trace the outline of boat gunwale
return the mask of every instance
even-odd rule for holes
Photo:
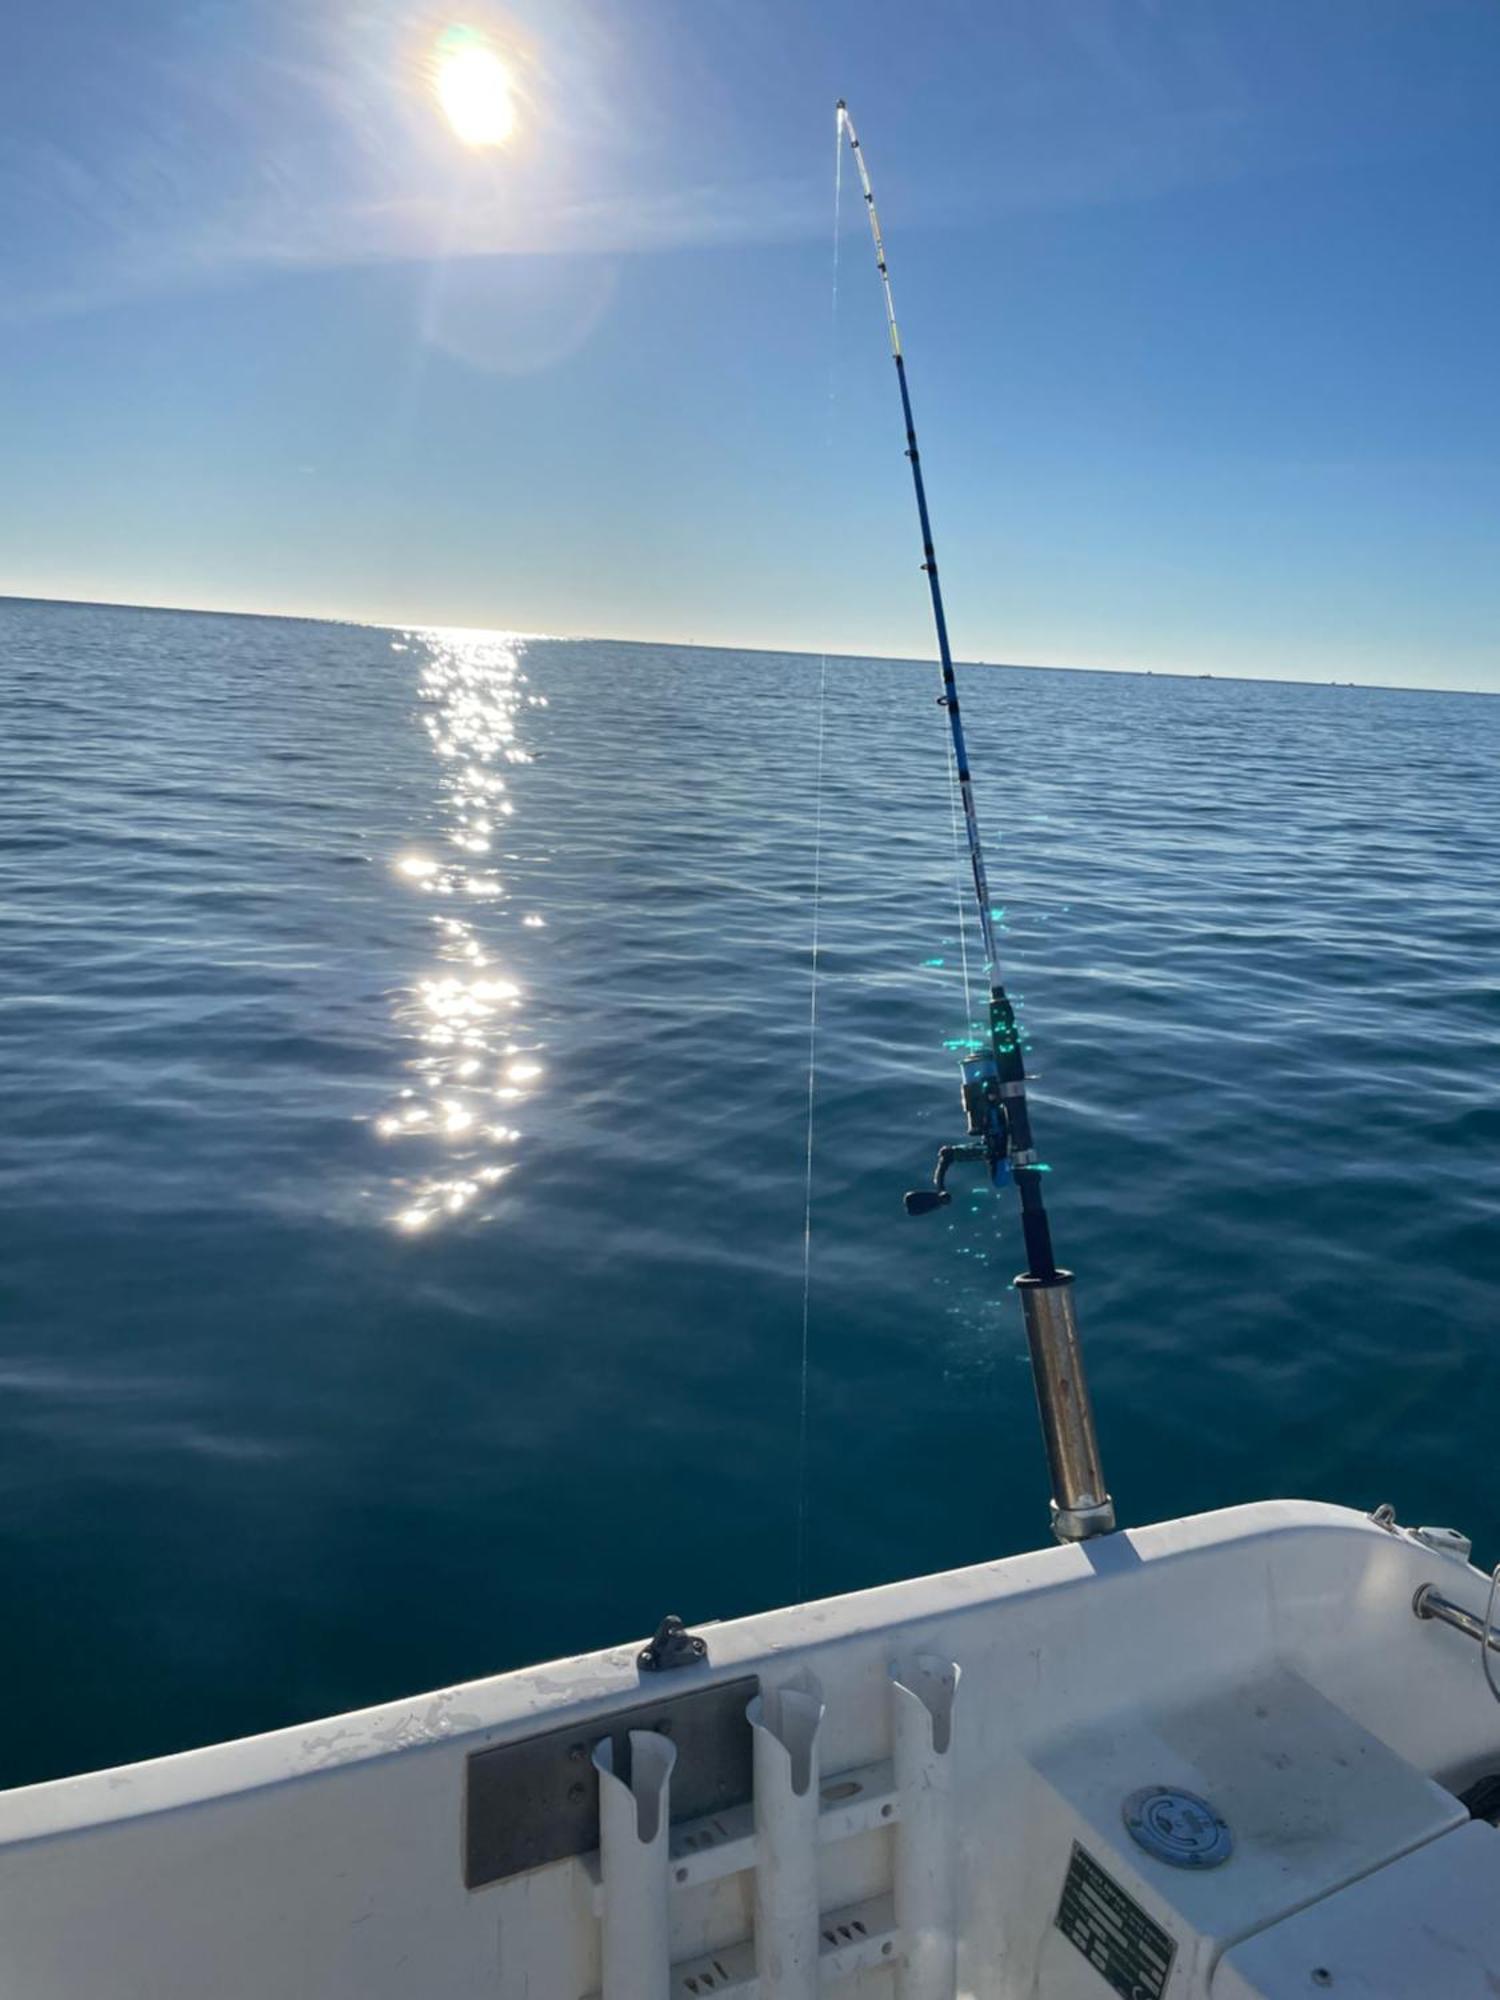
[[[547,1727],[582,1725],[658,1688],[637,1668],[638,1639],[624,1645],[536,1664],[276,1730],[0,1792],[0,1848],[109,1828],[122,1822],[215,1804],[272,1787],[303,1784],[435,1750],[469,1754]],[[1221,1547],[1226,1550],[1317,1533],[1389,1543],[1390,1531],[1358,1510],[1325,1501],[1276,1500],[1253,1502],[1133,1528],[1083,1542],[1043,1548],[699,1627],[710,1635],[709,1662],[687,1670],[693,1686],[769,1670],[780,1657],[790,1669],[808,1653],[887,1629],[897,1644],[902,1629],[1003,1603],[1016,1605],[1087,1587],[1118,1587],[1137,1574]],[[1433,1561],[1468,1570],[1457,1558],[1436,1556]],[[689,1681],[673,1676],[673,1692],[686,1691]]]

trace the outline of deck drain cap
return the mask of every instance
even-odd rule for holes
[[[1150,1786],[1134,1791],[1123,1803],[1122,1812],[1127,1829],[1140,1847],[1157,1859],[1178,1867],[1201,1869],[1215,1868],[1231,1858],[1233,1839],[1228,1825],[1206,1800],[1184,1789]]]

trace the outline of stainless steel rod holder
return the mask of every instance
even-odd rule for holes
[[[1035,1387],[1051,1477],[1053,1531],[1059,1540],[1074,1543],[1115,1529],[1115,1510],[1105,1483],[1083,1364],[1073,1300],[1073,1273],[1059,1270],[1048,1280],[1024,1274],[1014,1281],[1022,1303]]]

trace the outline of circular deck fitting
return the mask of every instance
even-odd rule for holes
[[[1133,1793],[1123,1802],[1122,1815],[1132,1838],[1150,1855],[1173,1866],[1200,1869],[1215,1868],[1229,1859],[1233,1850],[1233,1837],[1227,1824],[1206,1800],[1186,1790],[1151,1785]]]

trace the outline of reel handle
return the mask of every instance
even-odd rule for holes
[[[948,1190],[931,1187],[910,1190],[904,1196],[904,1205],[907,1215],[918,1215],[927,1213],[951,1202],[951,1195]]]

